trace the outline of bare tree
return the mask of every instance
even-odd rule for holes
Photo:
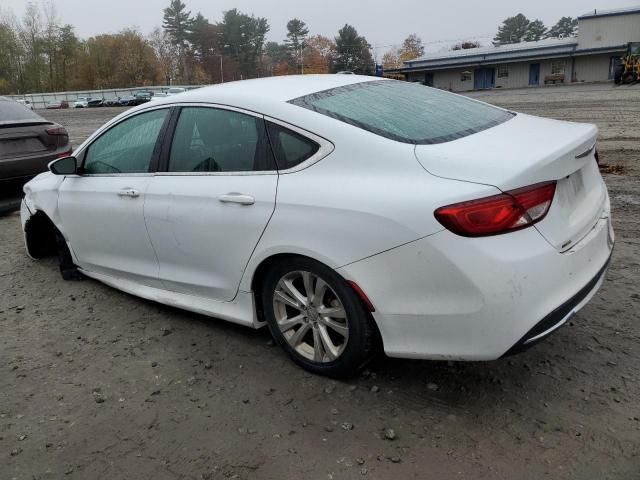
[[[27,6],[19,32],[19,37],[23,47],[25,56],[24,67],[24,80],[26,88],[40,90],[42,89],[42,80],[41,75],[44,64],[42,54],[41,42],[42,28],[42,20],[40,12],[36,4],[29,2]]]
[[[175,76],[178,68],[179,54],[179,48],[172,40],[170,34],[166,30],[156,27],[148,38],[151,47],[154,51],[158,61],[162,77],[167,85],[171,84],[172,80]]]
[[[56,7],[52,0],[41,4],[45,19],[43,35],[43,48],[47,58],[48,70],[48,84],[49,90],[55,90],[56,87],[54,79],[54,66],[56,62],[56,54],[58,43],[59,24],[60,22]]]

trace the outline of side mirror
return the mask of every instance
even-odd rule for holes
[[[54,161],[49,164],[48,167],[51,172],[56,175],[73,175],[77,173],[77,159],[73,156],[67,156]]]

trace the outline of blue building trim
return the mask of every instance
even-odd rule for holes
[[[478,56],[474,59],[469,58],[469,61],[454,63],[448,62],[429,65],[419,65],[420,62],[406,62],[409,66],[396,69],[388,69],[387,72],[392,73],[404,73],[437,70],[455,68],[465,68],[488,65],[495,65],[509,63],[514,63],[522,61],[541,60],[563,58],[572,58],[576,56],[597,54],[604,53],[613,53],[624,52],[627,47],[626,43],[625,45],[602,47],[578,50],[575,45],[563,51],[545,55],[542,49],[550,49],[550,47],[540,47],[529,50],[522,50],[523,55],[501,58],[495,58],[498,54],[490,54]]]
[[[601,14],[596,13],[592,14],[585,14],[579,17],[578,16],[578,20],[586,20],[600,18],[616,16],[621,16],[633,14],[640,14],[640,8],[635,9],[623,10],[618,11],[605,12]]]
[[[518,58],[517,53],[520,52],[526,53],[531,52],[536,52],[545,50],[566,49],[565,53],[569,53],[575,50],[577,46],[577,40],[576,42],[565,46],[563,45],[554,45],[537,47],[533,47],[529,49],[501,52],[492,52],[482,55],[470,53],[469,55],[458,56],[454,57],[437,57],[430,60],[418,60],[405,62],[409,68],[420,65],[418,64],[432,61],[441,60],[470,59],[474,57],[481,57],[485,60],[493,56],[507,55],[510,53],[514,53],[517,55],[511,58]]]

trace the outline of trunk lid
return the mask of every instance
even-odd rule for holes
[[[519,114],[511,120],[492,128],[455,141],[434,145],[416,145],[416,157],[425,169],[432,174],[441,177],[490,185],[506,191],[550,180],[557,180],[557,190],[547,217],[535,227],[559,251],[568,250],[585,236],[593,227],[601,216],[606,202],[606,189],[594,157],[598,130],[594,125],[565,122]]]
[[[5,159],[25,156],[40,152],[46,151],[50,147],[44,143],[42,138],[43,134],[40,128],[32,127],[18,127],[14,128],[6,128],[0,129],[0,157]]]
[[[8,124],[0,125],[0,179],[7,179],[34,175],[46,170],[46,164],[57,151],[68,143],[68,136],[48,135],[47,128],[53,127],[50,122],[34,124]]]

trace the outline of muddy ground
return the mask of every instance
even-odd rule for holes
[[[601,128],[600,153],[610,173],[605,176],[612,197],[617,244],[606,284],[589,305],[551,338],[522,355],[490,363],[448,363],[379,359],[360,377],[344,383],[311,376],[292,364],[272,343],[266,331],[254,331],[138,299],[92,281],[62,282],[55,261],[33,262],[24,255],[17,214],[0,220],[0,479],[357,479],[640,479],[640,86],[617,88],[598,85],[472,94],[478,98],[519,111],[563,119],[594,122]],[[45,112],[48,117],[68,126],[75,144],[117,112],[111,109]]]

